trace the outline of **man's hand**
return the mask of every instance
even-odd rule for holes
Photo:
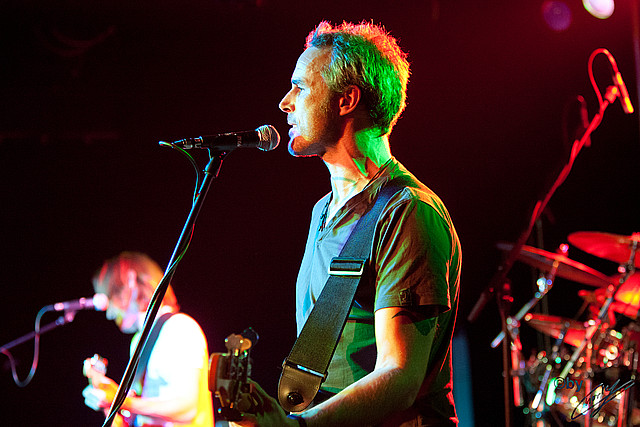
[[[242,420],[229,425],[235,425],[245,427],[299,427],[299,423],[294,419],[288,418],[286,413],[280,406],[277,400],[268,395],[256,382],[250,380],[251,390],[251,397],[254,402],[254,409],[255,413],[242,413]]]
[[[108,409],[111,405],[117,391],[118,385],[111,379],[101,374],[93,373],[91,380],[91,384],[84,389],[82,393],[85,400],[85,404],[96,411]]]

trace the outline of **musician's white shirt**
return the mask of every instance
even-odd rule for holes
[[[210,392],[208,388],[208,351],[206,339],[203,332],[197,322],[187,314],[177,313],[170,317],[164,324],[158,337],[149,359],[141,393],[139,384],[133,386],[138,395],[144,398],[158,397],[163,398],[184,395],[185,391],[192,387],[197,386],[199,390],[198,401],[193,403],[198,407],[197,415],[191,423],[171,423],[156,418],[141,416],[136,417],[135,425],[158,424],[168,427],[173,426],[213,426],[213,410]],[[139,338],[139,332],[132,338],[131,351],[135,348]],[[198,370],[199,384],[194,385],[192,370]]]

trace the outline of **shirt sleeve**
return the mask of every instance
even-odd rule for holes
[[[452,234],[449,224],[438,207],[410,189],[404,189],[401,196],[390,202],[389,207],[383,214],[378,233],[378,240],[374,244],[376,279],[376,287],[375,310],[387,307],[405,307],[415,309],[425,313],[429,318],[447,311],[451,308],[451,299],[449,289],[449,274],[452,268]]]
[[[183,388],[199,387],[192,382],[195,377],[191,374],[194,370],[207,369],[208,361],[208,352],[206,340],[200,327],[194,319],[187,315],[181,313],[174,315],[164,324],[153,350],[149,360],[145,382],[145,387],[149,386],[157,389],[151,392],[155,396],[167,395],[173,393],[179,394]]]

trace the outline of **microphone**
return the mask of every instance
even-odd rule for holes
[[[634,111],[634,109],[629,96],[627,88],[623,80],[614,57],[607,49],[603,49],[604,54],[606,55],[609,61],[613,71],[613,77],[614,83],[617,88],[619,92],[620,99],[623,110],[626,114],[632,114]]]
[[[270,125],[263,125],[252,131],[243,131],[181,139],[173,142],[172,144],[184,149],[200,148],[205,149],[213,149],[217,151],[230,151],[236,148],[257,148],[264,151],[270,151],[274,149],[278,146],[280,140],[280,136],[274,127]]]
[[[108,297],[104,294],[100,293],[96,293],[92,298],[82,298],[75,300],[57,303],[51,306],[54,311],[73,311],[85,309],[94,309],[98,311],[106,311],[109,303]]]
[[[615,66],[614,81],[620,92],[621,103],[623,110],[626,114],[631,114],[635,111],[632,104],[625,84],[622,78],[621,74]]]

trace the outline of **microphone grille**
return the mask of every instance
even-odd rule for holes
[[[92,300],[95,310],[100,311],[106,311],[108,307],[109,303],[109,300],[106,294],[98,293],[93,296]]]
[[[257,148],[258,148],[264,151],[270,151],[276,148],[280,141],[280,136],[277,131],[273,126],[269,125],[264,125],[255,129],[259,135],[259,142]]]

